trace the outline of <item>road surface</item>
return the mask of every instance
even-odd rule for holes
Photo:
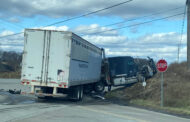
[[[9,90],[9,89],[13,89],[14,91],[14,89],[18,90],[22,90],[24,92],[30,92],[30,87],[28,86],[21,85],[20,79],[0,79],[0,89]]]
[[[42,100],[38,100],[33,96],[20,95],[2,94],[5,92],[1,92],[0,97],[0,101],[5,97],[7,97],[5,102],[0,102],[0,122],[36,122],[73,122],[190,122],[190,119],[187,119],[169,115],[137,108],[115,104],[108,101],[88,96],[85,96],[83,101],[79,102],[72,102],[65,98],[61,99],[53,99],[46,101]],[[15,101],[13,102],[5,103],[9,101]],[[1,81],[0,84],[1,86]]]

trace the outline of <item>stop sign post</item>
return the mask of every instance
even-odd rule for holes
[[[158,61],[156,67],[157,65],[157,69],[160,73],[161,71],[161,99],[160,106],[163,107],[164,105],[164,96],[163,98],[164,94],[164,85],[163,87],[164,81],[163,74],[167,69],[168,65],[167,67],[167,63],[166,60],[162,59]]]

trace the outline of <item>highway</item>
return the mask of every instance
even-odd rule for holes
[[[122,105],[98,98],[96,98],[89,96],[84,97],[83,101],[79,102],[70,102],[67,98],[59,99],[52,99],[47,101],[45,100],[37,100],[34,96],[30,95],[20,95],[2,94],[5,92],[0,92],[0,122],[35,122],[33,121],[40,122],[96,122],[189,122],[190,119],[182,118],[170,115],[160,113],[132,107]],[[16,88],[22,88],[18,83]],[[11,80],[13,81],[17,84],[18,80]],[[1,79],[0,81],[0,87],[1,85]],[[9,102],[13,100],[15,102]],[[3,82],[4,85],[7,84]],[[8,88],[7,86],[3,88]],[[13,86],[15,85],[11,85],[11,87]]]

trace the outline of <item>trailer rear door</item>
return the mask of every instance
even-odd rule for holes
[[[23,79],[32,80],[42,80],[42,67],[43,61],[44,45],[46,34],[46,32],[44,31],[26,30],[25,33],[24,50],[23,54],[22,69],[22,81]]]
[[[30,29],[25,31],[25,42],[22,67],[22,80],[25,79],[32,81],[32,80],[35,81],[48,85],[49,82],[58,84],[62,83],[67,84],[68,80],[69,70],[70,50],[70,33],[59,32],[55,31],[41,30],[30,30]]]

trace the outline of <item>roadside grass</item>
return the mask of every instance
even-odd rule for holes
[[[129,103],[133,105],[137,105],[146,107],[158,110],[163,110],[170,113],[177,114],[181,114],[190,115],[190,106],[186,106],[185,108],[185,106],[181,107],[167,107],[169,106],[160,107],[160,104],[158,104],[153,101],[149,100],[135,99],[136,100],[131,100]]]
[[[119,101],[125,102],[129,104],[140,106],[141,106],[158,110],[162,110],[170,113],[177,114],[182,114],[189,115],[190,117],[190,73],[187,69],[186,64],[186,62],[183,62],[179,64],[178,63],[174,63],[169,66],[167,71],[164,74],[164,107],[160,107],[160,73],[158,73],[152,78],[147,80],[147,86],[143,87],[141,83],[138,83],[132,86],[132,87],[115,90],[109,93],[107,93],[105,97],[108,99],[113,100],[113,99]]]
[[[0,78],[20,78],[21,77],[21,73],[19,72],[0,72]]]

